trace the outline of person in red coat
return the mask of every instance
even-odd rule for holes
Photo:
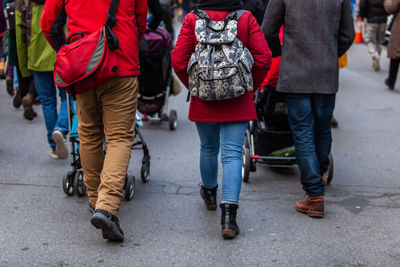
[[[113,31],[119,40],[119,47],[116,51],[118,58],[118,77],[107,83],[85,93],[76,95],[77,101],[78,130],[80,142],[80,158],[83,169],[83,174],[91,210],[95,209],[91,222],[95,228],[101,229],[103,238],[115,241],[123,241],[124,234],[119,224],[118,213],[123,197],[123,189],[135,134],[134,130],[138,88],[137,74],[139,76],[138,42],[144,36],[147,20],[147,0],[120,0],[116,13],[116,24]],[[66,43],[64,28],[66,23],[69,37],[75,33],[80,32],[86,35],[99,30],[106,22],[111,0],[100,1],[94,0],[46,0],[41,20],[41,27],[46,38],[52,47],[57,51]],[[103,144],[105,138],[107,143],[107,154],[103,150]]]
[[[257,120],[253,92],[249,92],[239,97],[228,100],[202,101],[197,96],[191,96],[189,115],[189,120],[195,122],[200,140],[200,170],[202,181],[200,192],[206,206],[210,210],[217,209],[216,195],[218,184],[217,180],[219,151],[221,148],[221,160],[223,166],[221,216],[222,234],[224,238],[234,238],[239,232],[236,222],[236,217],[242,177],[241,166],[242,148],[246,129],[250,120]],[[245,47],[249,48],[254,60],[254,64],[252,68],[253,82],[253,88],[259,87],[270,67],[271,61],[271,52],[256,20],[250,12],[246,12],[238,19],[237,35]],[[172,54],[172,62],[174,70],[182,82],[188,87],[188,79],[187,68],[189,60],[197,44],[195,32],[195,26],[197,18],[194,13],[189,13],[185,18],[180,34]],[[199,0],[198,9],[205,11],[212,21],[223,21],[231,11],[240,10],[243,3],[239,0]]]

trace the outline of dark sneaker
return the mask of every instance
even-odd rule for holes
[[[91,221],[92,225],[98,229],[101,229],[103,238],[106,239],[113,241],[123,241],[124,237],[124,234],[119,224],[119,221],[117,217],[106,211],[101,209],[97,209],[92,217]]]
[[[200,193],[200,194],[208,210],[216,210],[217,206],[217,204],[216,195],[218,186],[217,186],[214,188],[209,189],[204,187],[201,184]]]
[[[237,204],[226,203],[222,203],[221,205],[220,203],[221,213],[221,217],[222,235],[224,239],[232,239],[237,235],[240,233],[239,228],[236,222],[236,218],[238,206]]]
[[[52,135],[52,137],[56,145],[56,147],[54,153],[61,159],[66,159],[68,156],[68,148],[66,143],[66,139],[64,133],[63,133],[59,130],[55,130]]]
[[[19,90],[17,89],[15,94],[13,98],[13,104],[14,108],[18,108],[16,109],[20,108],[21,104],[22,106],[21,99],[21,95]]]
[[[393,86],[390,82],[389,84],[389,79],[387,79],[385,80],[385,84],[390,90],[394,90],[394,84]]]
[[[13,79],[9,78],[7,78],[6,83],[6,87],[7,93],[11,96],[13,96],[15,94],[14,85]]]
[[[24,109],[23,115],[23,119],[24,118],[28,120],[31,121],[37,116],[37,114],[33,109],[32,107],[27,107],[29,108]]]

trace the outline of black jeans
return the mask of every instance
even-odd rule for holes
[[[395,58],[397,59],[391,59],[390,61],[389,74],[388,81],[389,85],[393,86],[394,87],[397,77],[400,62],[400,58]]]

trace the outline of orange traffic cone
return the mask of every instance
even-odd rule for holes
[[[363,26],[361,17],[358,17],[358,19],[355,24],[355,37],[354,42],[357,43],[363,43],[362,29],[362,25]]]

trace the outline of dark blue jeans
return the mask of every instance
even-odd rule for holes
[[[42,72],[34,71],[33,75],[35,86],[41,102],[46,127],[47,131],[47,138],[51,148],[55,148],[56,146],[55,142],[53,141],[52,134],[54,130],[59,130],[64,133],[67,134],[69,130],[68,123],[68,113],[67,106],[66,93],[64,89],[59,88],[58,92],[61,102],[59,114],[57,111],[57,90],[53,78],[53,72]]]
[[[321,180],[322,174],[327,171],[329,164],[329,156],[331,149],[332,138],[331,129],[331,121],[335,103],[335,94],[287,94],[286,98],[288,111],[289,123],[293,133],[293,137],[296,151],[296,157],[299,168],[301,172],[301,182],[305,191],[311,196],[319,196],[324,195],[324,186]]]

